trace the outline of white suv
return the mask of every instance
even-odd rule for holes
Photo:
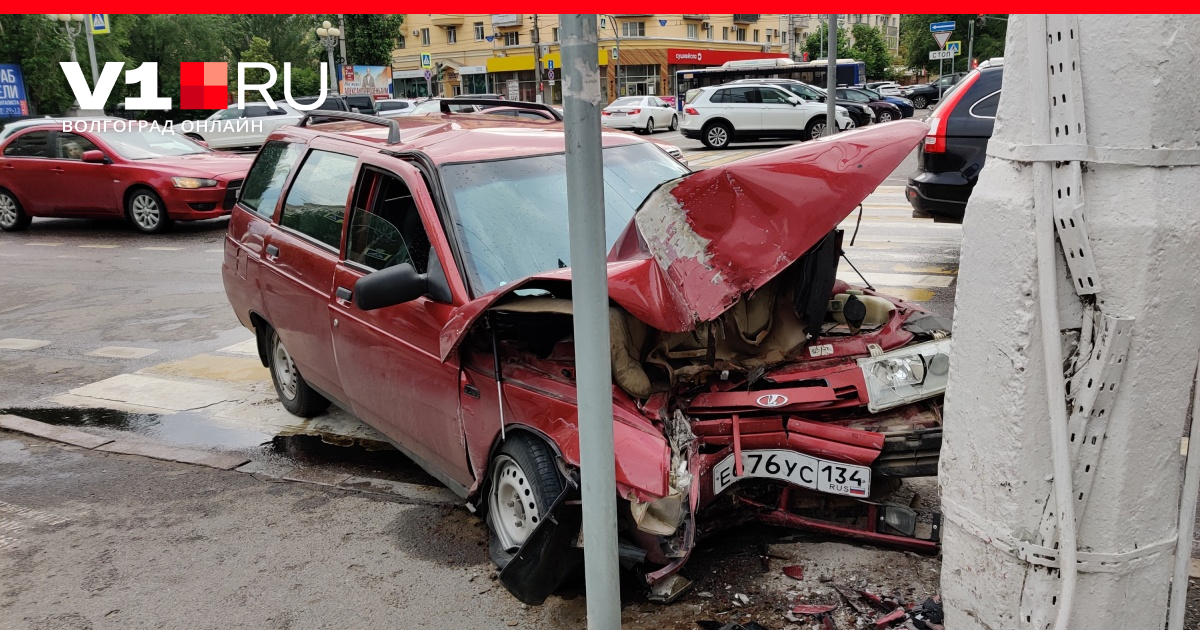
[[[825,103],[809,102],[772,84],[736,83],[702,88],[689,93],[680,130],[684,137],[700,139],[708,148],[726,148],[731,142],[783,138],[813,139],[825,134],[826,112]],[[844,129],[853,124],[844,107],[837,107],[835,116],[839,128]]]

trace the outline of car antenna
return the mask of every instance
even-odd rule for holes
[[[502,385],[503,379],[499,351],[497,331],[495,321],[490,311],[487,315],[487,320],[492,340],[494,364],[494,371],[497,384],[498,403],[500,419],[500,425],[501,441],[505,440],[505,430],[504,409]]]

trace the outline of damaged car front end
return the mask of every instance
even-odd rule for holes
[[[919,306],[836,278],[844,243],[838,226],[910,153],[927,131],[922,122],[902,121],[789,147],[697,173],[645,175],[647,181],[611,185],[606,172],[606,195],[644,196],[624,231],[609,239],[609,306],[621,561],[640,572],[656,600],[669,601],[687,585],[678,574],[700,537],[752,519],[928,552],[937,550],[937,517],[921,521],[913,510],[881,500],[904,477],[936,475],[950,341],[948,324]],[[458,309],[440,334],[442,360],[458,356],[466,370],[495,379],[496,396],[464,405],[464,417],[495,404],[504,436],[524,429],[550,444],[563,484],[551,507],[539,506],[540,523],[517,521],[528,529],[493,551],[504,583],[523,601],[539,604],[579,561],[580,539],[576,475],[579,462],[575,410],[570,268],[564,255],[548,273],[514,253],[502,259],[474,234],[459,238],[481,258],[474,283],[489,292]],[[500,479],[494,466],[472,491],[485,509]],[[472,456],[482,463],[496,451],[496,444]],[[488,521],[494,531],[507,525],[497,516]]]

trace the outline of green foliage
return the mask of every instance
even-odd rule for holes
[[[852,29],[854,43],[850,51],[850,57],[865,62],[868,79],[885,79],[890,78],[890,68],[893,61],[892,56],[888,49],[882,33],[879,29],[865,24],[855,24]]]
[[[347,14],[344,17],[348,64],[359,65],[391,66],[392,52],[396,45],[403,21],[403,15]]]
[[[822,22],[817,31],[809,35],[804,44],[804,50],[809,54],[809,61],[827,57],[828,47],[828,23]],[[841,59],[851,57],[850,32],[844,25],[839,25],[837,32],[837,58]]]
[[[906,14],[901,16],[900,34],[901,42],[900,47],[903,64],[911,68],[937,71],[940,62],[928,60],[928,53],[939,48],[929,31],[929,25],[934,22],[955,21],[956,27],[951,39],[962,41],[962,54],[956,58],[952,68],[946,63],[946,71],[964,71],[970,68],[967,51],[971,22],[980,16],[974,14],[946,15]],[[975,26],[972,53],[975,58],[981,61],[994,57],[1003,57],[1007,21],[990,16],[983,27]],[[998,18],[1007,18],[1007,15],[994,15]]]
[[[273,98],[282,98],[283,89],[282,80],[282,65],[273,58],[270,53],[270,42],[260,37],[252,36],[249,48],[241,53],[239,61],[249,63],[254,62],[268,64],[274,68],[277,79],[272,87],[268,91]],[[245,80],[247,84],[263,84],[269,80],[269,73],[266,69],[248,68],[245,71]],[[253,95],[253,100],[260,100],[259,93],[247,94],[248,99]]]

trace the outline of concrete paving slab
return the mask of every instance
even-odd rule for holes
[[[257,358],[223,356],[211,354],[200,354],[183,360],[165,363],[141,370],[138,374],[151,374],[184,377],[238,383],[254,383],[270,380],[270,374]]]
[[[309,467],[301,467],[295,469],[281,478],[290,481],[294,481],[306,483],[312,483],[320,485],[337,486],[352,477],[348,473],[326,470],[328,469]]]
[[[137,359],[145,357],[158,352],[158,349],[118,346],[105,346],[87,353],[87,356],[92,356],[106,358],[129,359]]]
[[[341,488],[392,495],[416,502],[429,504],[457,506],[465,502],[446,487],[430,486],[372,478],[352,476],[335,485]]]
[[[89,449],[93,449],[113,441],[112,439],[99,436],[65,427],[57,426],[14,415],[0,415],[0,429],[4,429],[28,434]]]
[[[244,397],[246,393],[240,389],[153,377],[145,374],[123,374],[71,390],[67,393],[104,401],[117,402],[177,411],[192,410]],[[106,406],[98,403],[93,406]]]
[[[46,401],[66,407],[81,408],[105,408],[132,413],[151,414],[170,414],[179,410],[140,405],[119,401],[115,401],[65,393],[47,398]]]
[[[231,470],[248,462],[249,458],[237,455],[194,450],[142,442],[124,441],[116,441],[95,449],[101,451],[142,456],[151,458],[205,466],[225,470]]]
[[[229,354],[258,358],[257,341],[254,337],[244,341],[218,350],[219,353]]]
[[[263,461],[253,460],[233,470],[262,477],[281,479],[293,472],[297,468],[289,463],[284,463],[272,461]]]
[[[49,345],[51,341],[29,339],[11,338],[0,339],[0,350],[34,350]]]

